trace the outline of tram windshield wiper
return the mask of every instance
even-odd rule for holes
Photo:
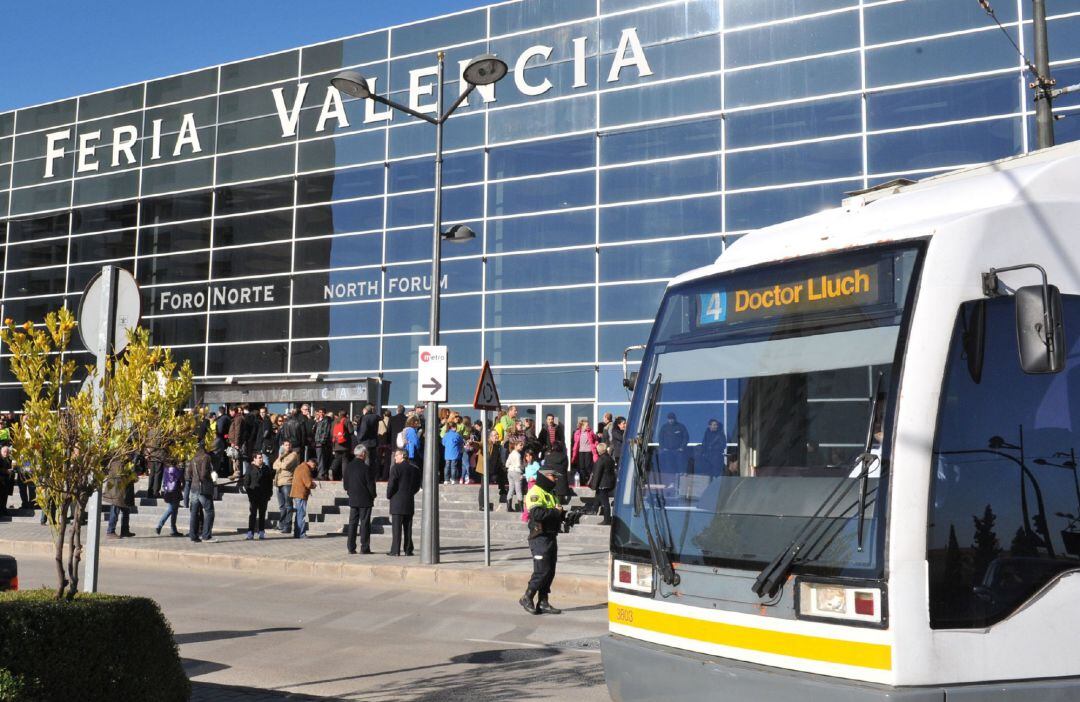
[[[653,566],[657,571],[665,584],[678,585],[679,577],[675,571],[665,544],[661,544],[661,537],[654,532],[654,526],[650,520],[656,517],[658,512],[664,509],[663,505],[658,501],[649,484],[649,477],[652,471],[652,448],[649,440],[652,435],[656,413],[656,406],[662,377],[659,374],[650,387],[643,408],[642,428],[637,438],[637,446],[634,458],[635,476],[639,499],[643,508],[642,520]]]
[[[858,549],[862,550],[869,473],[871,465],[880,458],[872,453],[874,433],[881,397],[880,393],[884,372],[879,372],[872,402],[865,451],[856,456],[851,465],[862,464],[857,480],[841,479],[810,518],[789,543],[759,574],[752,587],[753,592],[760,597],[774,598],[793,568],[801,552],[811,543],[816,543],[826,534],[825,529],[829,522],[825,517],[835,514],[838,506],[842,504],[856,485],[860,488],[856,504],[857,509]],[[845,514],[852,507],[849,503],[840,513]]]

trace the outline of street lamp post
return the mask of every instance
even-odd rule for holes
[[[439,346],[441,262],[441,245],[444,238],[459,243],[475,237],[475,232],[463,225],[452,227],[447,233],[442,231],[443,134],[446,121],[468,98],[477,87],[491,85],[502,79],[508,72],[507,63],[493,55],[482,55],[472,60],[466,67],[462,75],[467,87],[449,109],[444,111],[445,77],[445,54],[439,51],[438,58],[436,116],[430,116],[373,93],[367,80],[355,70],[343,71],[331,80],[332,85],[342,92],[359,99],[370,99],[436,126],[433,241],[429,332],[429,345]],[[421,541],[421,562],[430,566],[440,561],[438,500],[439,480],[437,474],[438,403],[431,401],[426,404],[425,421]]]

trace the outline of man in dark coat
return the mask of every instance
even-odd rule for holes
[[[305,460],[311,459],[315,459],[315,447],[314,440],[315,420],[311,412],[311,406],[306,403],[301,406],[299,418],[303,427],[303,432]]]
[[[412,523],[415,510],[414,496],[422,488],[422,472],[418,467],[407,460],[405,449],[394,449],[394,464],[391,468],[387,489],[387,498],[390,502],[390,510],[392,526],[392,544],[387,556],[399,556],[403,537],[406,556],[413,556]]]
[[[545,416],[545,424],[537,432],[538,437],[541,447],[541,454],[546,455],[556,443],[565,445],[565,439],[562,425],[557,422],[555,416],[550,413]]]
[[[225,451],[227,445],[227,437],[232,419],[226,407],[223,405],[218,408],[218,415],[214,423],[215,440],[212,451],[212,464],[214,469],[222,476],[225,472],[226,460]]]
[[[378,439],[378,435],[379,415],[376,413],[373,405],[369,404],[364,407],[362,416],[356,429],[357,439],[358,443],[368,449],[370,455],[374,455]]]
[[[135,496],[134,476],[125,470],[125,460],[121,458],[114,458],[109,465],[109,472],[102,491],[102,502],[110,507],[108,524],[106,536],[112,538],[129,537],[135,534],[129,530],[129,519],[131,510],[134,506]],[[120,534],[116,533],[118,517],[120,522]]]
[[[304,432],[303,425],[295,409],[289,410],[288,417],[283,424],[280,433],[279,440],[282,442],[288,441],[294,450],[296,450],[301,460],[303,460],[304,448]]]
[[[189,536],[193,542],[212,540],[212,531],[214,519],[214,510],[213,501],[214,485],[211,460],[204,448],[200,445],[196,449],[195,455],[188,465],[186,479],[191,485],[191,494],[192,504],[190,510]],[[202,511],[202,531],[200,535],[197,527]]]
[[[231,479],[236,480],[240,478],[242,474],[242,443],[244,439],[244,416],[240,408],[233,408],[230,412],[231,419],[228,431],[228,443],[230,448],[234,449],[233,454],[230,458],[232,472]]]
[[[369,453],[365,447],[358,445],[353,450],[355,458],[344,467],[343,485],[348,497],[348,502],[350,510],[347,528],[347,549],[349,554],[356,554],[356,539],[358,527],[360,535],[360,554],[370,554],[370,537],[371,515],[377,492],[375,476],[376,469],[370,465]]]
[[[611,525],[610,499],[611,493],[616,484],[616,465],[610,454],[607,444],[602,443],[597,446],[598,456],[590,482],[590,487],[596,491],[595,500],[604,525]]]

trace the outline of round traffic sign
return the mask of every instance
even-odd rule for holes
[[[137,284],[131,273],[123,269],[117,268],[115,299],[115,320],[113,332],[113,353],[119,353],[125,348],[128,342],[127,332],[138,324],[141,314],[141,295]],[[105,281],[100,271],[86,286],[79,306],[78,319],[80,336],[84,345],[92,354],[97,355],[99,334],[103,323],[101,312]]]

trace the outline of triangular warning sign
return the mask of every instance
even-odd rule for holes
[[[493,375],[488,362],[485,361],[478,383],[473,404],[474,409],[493,411],[497,411],[500,407],[499,397]]]

